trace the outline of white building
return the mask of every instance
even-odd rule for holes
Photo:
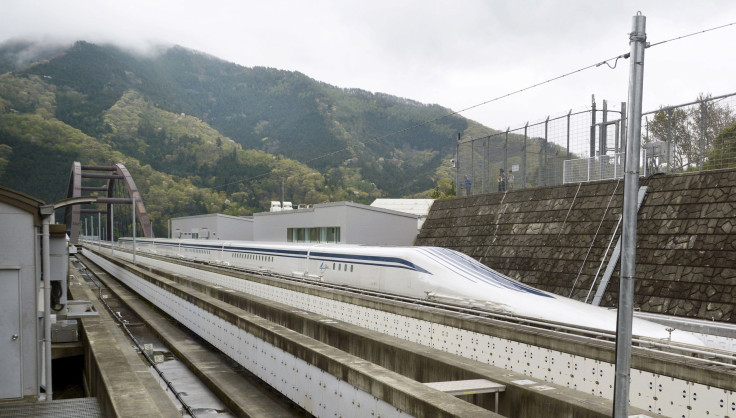
[[[348,244],[381,245],[412,245],[418,233],[417,224],[418,215],[350,202],[337,202],[333,203],[316,204],[312,207],[278,212],[266,212],[254,214],[253,241],[286,242],[328,242]]]
[[[221,214],[207,214],[202,215],[174,218],[171,219],[170,232],[171,238],[194,239],[225,240],[253,240],[253,225],[254,221],[252,217],[239,217]]]
[[[417,227],[418,232],[427,218],[434,199],[376,199],[370,206],[402,212],[419,216]]]

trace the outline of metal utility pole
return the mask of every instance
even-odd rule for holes
[[[133,247],[133,264],[136,264],[136,206],[136,199],[135,194],[132,194],[132,225]]]
[[[613,415],[616,418],[628,417],[630,377],[634,288],[637,217],[637,204],[642,107],[644,56],[646,45],[646,19],[640,11],[633,18],[630,36],[630,68],[628,98],[628,116],[624,195],[623,208],[622,251],[616,344],[616,358]]]
[[[98,251],[101,251],[101,240],[103,236],[101,220],[101,213],[98,212]]]
[[[50,239],[50,227],[51,219],[54,214],[54,205],[40,206],[40,213],[42,217],[42,280],[44,316],[43,345],[43,355],[45,378],[45,391],[46,395],[45,400],[50,402],[53,398],[52,362],[51,333],[51,309],[50,307],[51,283]]]
[[[110,203],[110,255],[114,257],[114,205]]]

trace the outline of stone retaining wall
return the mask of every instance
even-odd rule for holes
[[[618,222],[622,212],[623,181],[609,181],[520,190],[435,201],[416,241],[416,245],[442,246],[458,250],[511,277],[541,289],[580,300],[592,300],[620,233]],[[659,175],[639,181],[641,186],[649,186],[638,216],[635,298],[635,307],[645,311],[736,323],[734,311],[736,276],[736,169],[674,175]],[[617,264],[601,303],[602,306],[617,306],[619,283],[619,268]]]

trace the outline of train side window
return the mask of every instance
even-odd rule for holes
[[[334,262],[333,265],[332,269],[335,270],[336,268],[335,269],[336,265]]]
[[[350,268],[350,272],[353,272],[353,267],[355,266],[351,265]]]

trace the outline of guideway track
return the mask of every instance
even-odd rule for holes
[[[488,417],[499,416],[490,411],[431,388],[411,379],[259,317],[234,306],[227,304],[199,291],[206,289],[193,283],[191,287],[185,284],[186,279],[180,277],[181,283],[151,272],[148,268],[98,254],[85,248],[84,252],[105,269],[111,272],[128,286],[137,287],[146,292],[150,291],[184,305],[194,322],[203,317],[210,323],[208,330],[200,329],[200,336],[234,358],[240,356],[239,362],[247,363],[248,368],[260,377],[271,378],[272,387],[283,382],[287,388],[298,393],[295,402],[317,416],[332,416],[331,409],[341,408],[339,416],[372,416],[387,416]],[[242,345],[238,345],[237,337],[225,338],[233,332],[243,337]],[[321,391],[313,396],[306,393],[307,389]],[[267,367],[271,359],[276,360],[273,368]],[[299,379],[306,376],[308,380],[299,385]],[[256,344],[250,342],[254,338],[258,340]],[[274,369],[283,365],[280,372]]]
[[[327,317],[295,309],[289,306],[204,282],[146,266],[140,260],[137,268],[118,260],[113,261],[129,270],[141,270],[166,277],[185,287],[198,290],[218,299],[320,340],[351,354],[420,382],[472,379],[481,378],[505,384],[508,390],[501,394],[501,413],[511,416],[542,416],[552,410],[566,416],[570,413],[582,417],[600,417],[610,415],[610,401],[574,390],[551,384],[544,386],[530,387],[516,381],[528,379],[525,375],[478,362],[357,326],[334,320]],[[473,401],[489,409],[493,408],[492,396],[475,395]],[[542,387],[556,391],[542,393]],[[459,321],[466,315],[456,315]]]
[[[150,327],[175,355],[200,379],[238,416],[255,417],[293,416],[306,415],[286,399],[275,393],[269,388],[264,388],[262,382],[254,382],[232,369],[232,365],[224,361],[222,357],[211,348],[191,338],[189,334],[170,322],[168,318],[153,309],[132,292],[81,254],[76,256],[94,276],[101,282]]]

